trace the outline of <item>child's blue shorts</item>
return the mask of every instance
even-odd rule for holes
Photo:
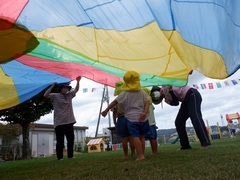
[[[127,118],[126,120],[125,116],[122,116],[118,117],[116,126],[117,130],[117,135],[122,138],[130,136],[128,129],[127,122]]]
[[[149,132],[149,123],[147,119],[145,122],[130,122],[128,119],[127,123],[129,132],[132,137],[140,137],[140,135],[144,135]]]
[[[145,138],[149,140],[153,140],[152,139],[156,140],[157,138],[157,130],[155,129],[157,129],[156,125],[153,125],[149,126],[149,132],[145,134]]]

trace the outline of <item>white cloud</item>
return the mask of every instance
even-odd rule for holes
[[[239,112],[240,98],[240,81],[238,80],[240,77],[240,71],[236,72],[235,74],[228,78],[223,80],[213,79],[207,78],[199,73],[194,71],[194,72],[189,78],[188,85],[193,86],[191,85],[195,84],[199,85],[205,83],[205,84],[212,83],[214,84],[214,89],[210,90],[210,89],[199,90],[202,96],[202,112],[204,121],[208,120],[209,125],[215,125],[219,122],[219,125],[226,124],[225,114],[230,113],[234,113]],[[87,135],[90,136],[94,136],[95,134],[97,124],[99,115],[103,90],[103,85],[94,82],[83,78],[80,82],[80,89],[76,96],[73,100],[73,105],[75,116],[77,121],[76,126],[88,126]],[[163,109],[160,104],[155,106],[155,115],[158,128],[161,129],[175,128],[174,121],[178,111],[179,106],[173,107],[163,103]],[[102,128],[109,126],[108,116],[104,117],[100,116],[100,123],[98,132],[102,134]],[[42,117],[37,123],[41,123],[52,124],[53,122],[53,114],[49,114]],[[113,93],[114,89],[108,86],[110,102],[114,99]],[[222,88],[216,88],[216,82],[221,82]],[[234,86],[230,81],[233,80],[237,80],[238,84]],[[82,92],[82,88],[88,88],[88,92],[84,93]],[[106,107],[108,103],[104,102],[102,108],[103,111]],[[223,85],[225,80],[229,81],[229,86]],[[96,90],[92,92],[91,91],[92,88],[96,88]],[[75,82],[72,82],[72,86],[75,87]],[[111,118],[111,124],[113,127],[112,116]],[[223,122],[221,119],[221,113],[223,116]]]

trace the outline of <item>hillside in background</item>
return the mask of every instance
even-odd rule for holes
[[[176,132],[176,128],[173,128],[169,129],[158,129],[157,132],[158,136],[165,135],[170,135]],[[213,132],[217,132],[218,130],[217,131],[217,126],[215,125],[211,126],[210,127],[212,131]],[[187,127],[187,132],[194,132],[194,128],[192,127]],[[221,131],[228,130],[226,126],[220,126]]]

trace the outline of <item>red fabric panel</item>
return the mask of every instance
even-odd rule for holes
[[[20,62],[31,67],[49,72],[63,76],[70,79],[74,80],[76,77],[81,76],[99,83],[114,87],[116,82],[122,80],[121,78],[104,72],[94,67],[75,63],[63,62],[57,62],[40,58],[35,57],[27,55],[25,55],[17,59]]]
[[[19,16],[26,4],[27,4],[28,0],[0,0],[0,13],[1,11],[0,20],[0,25],[1,29],[6,29],[12,27],[16,20]]]

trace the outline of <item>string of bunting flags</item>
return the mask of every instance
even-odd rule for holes
[[[97,89],[95,88],[82,88],[82,92],[85,93],[89,92],[93,92]]]
[[[240,84],[240,79],[236,80],[228,80],[220,82],[203,83],[199,84],[194,84],[191,86],[199,90],[209,89],[209,90],[221,88],[226,87],[238,85]]]
[[[240,79],[236,80],[228,80],[220,82],[214,82],[204,83],[198,84],[194,84],[191,86],[199,90],[209,89],[209,90],[222,88],[225,87],[231,86],[240,85]],[[82,92],[85,93],[89,92],[93,92],[97,89],[95,88],[82,88]]]

